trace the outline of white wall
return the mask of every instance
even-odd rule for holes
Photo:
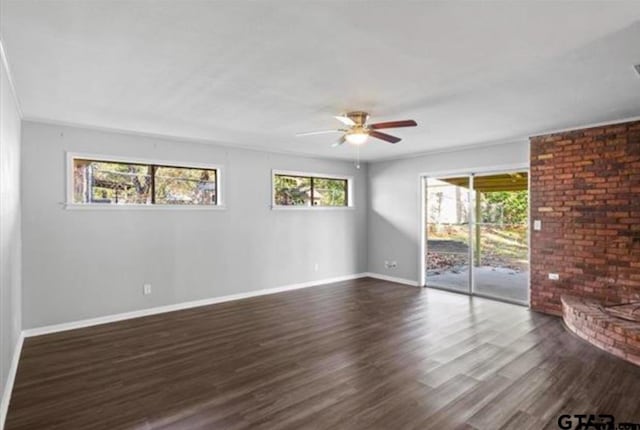
[[[419,174],[431,174],[445,172],[464,171],[469,173],[489,169],[493,167],[519,164],[528,165],[529,155],[528,141],[466,149],[458,151],[443,152],[409,158],[370,164],[368,192],[371,197],[368,220],[368,267],[370,272],[401,278],[416,282],[420,282],[419,269],[421,247],[420,190]],[[386,269],[384,264],[384,260],[397,261],[399,267]]]
[[[0,58],[0,395],[4,394],[13,357],[21,331],[21,246],[20,173],[20,116],[4,64]],[[0,416],[0,427],[4,418]],[[1,410],[0,415],[5,411]]]
[[[365,272],[367,268],[367,166],[357,170],[353,163],[307,158],[237,149],[203,143],[183,142],[24,121],[23,126],[23,273],[24,327],[32,328],[165,305]],[[152,159],[219,164],[224,167],[223,188],[227,210],[67,210],[62,205],[65,198],[65,151]],[[271,210],[271,168],[354,176],[355,208],[334,210]],[[147,296],[142,295],[143,283],[152,283],[153,293]]]

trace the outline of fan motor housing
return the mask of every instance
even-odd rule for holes
[[[354,111],[346,114],[346,116],[352,120],[353,120],[356,125],[362,126],[367,123],[365,122],[367,121],[369,116],[367,112],[359,111]]]

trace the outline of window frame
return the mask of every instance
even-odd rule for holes
[[[316,173],[297,171],[273,169],[271,175],[271,210],[348,210],[354,208],[353,191],[354,177],[349,175],[345,175],[321,173]],[[275,179],[276,175],[299,177],[306,178],[329,179],[343,180],[347,182],[347,205],[341,206],[331,206],[297,205],[280,205],[276,204],[276,200]],[[311,203],[313,203],[313,186],[311,192]]]
[[[170,160],[162,160],[123,156],[114,156],[88,153],[66,152],[66,176],[65,209],[96,210],[217,210],[226,210],[224,187],[224,170],[223,165],[197,162],[185,162]],[[169,167],[216,170],[216,205],[191,205],[169,204],[110,204],[88,203],[75,203],[73,193],[74,177],[73,172],[75,160],[82,160],[130,164],[149,165],[157,167]]]

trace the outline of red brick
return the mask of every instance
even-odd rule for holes
[[[575,296],[561,296],[563,317],[566,327],[582,338],[596,346],[608,352],[640,366],[640,324],[617,318],[604,311],[599,303],[595,300],[585,299]]]
[[[569,293],[580,296],[598,298],[608,303],[617,303],[640,300],[640,264],[637,260],[640,247],[640,184],[640,157],[637,150],[640,121],[624,123],[531,138],[531,216],[543,220],[543,230],[531,233],[531,305],[534,310],[556,314],[561,310],[560,295]],[[561,282],[547,281],[548,272],[561,273]]]

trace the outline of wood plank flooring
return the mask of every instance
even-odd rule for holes
[[[6,426],[7,430],[46,429],[443,429],[558,429],[559,414],[612,414],[619,421],[640,422],[640,368],[606,354],[565,331],[558,318],[534,313],[523,307],[433,290],[419,289],[368,278],[193,309],[26,339],[21,357]]]

